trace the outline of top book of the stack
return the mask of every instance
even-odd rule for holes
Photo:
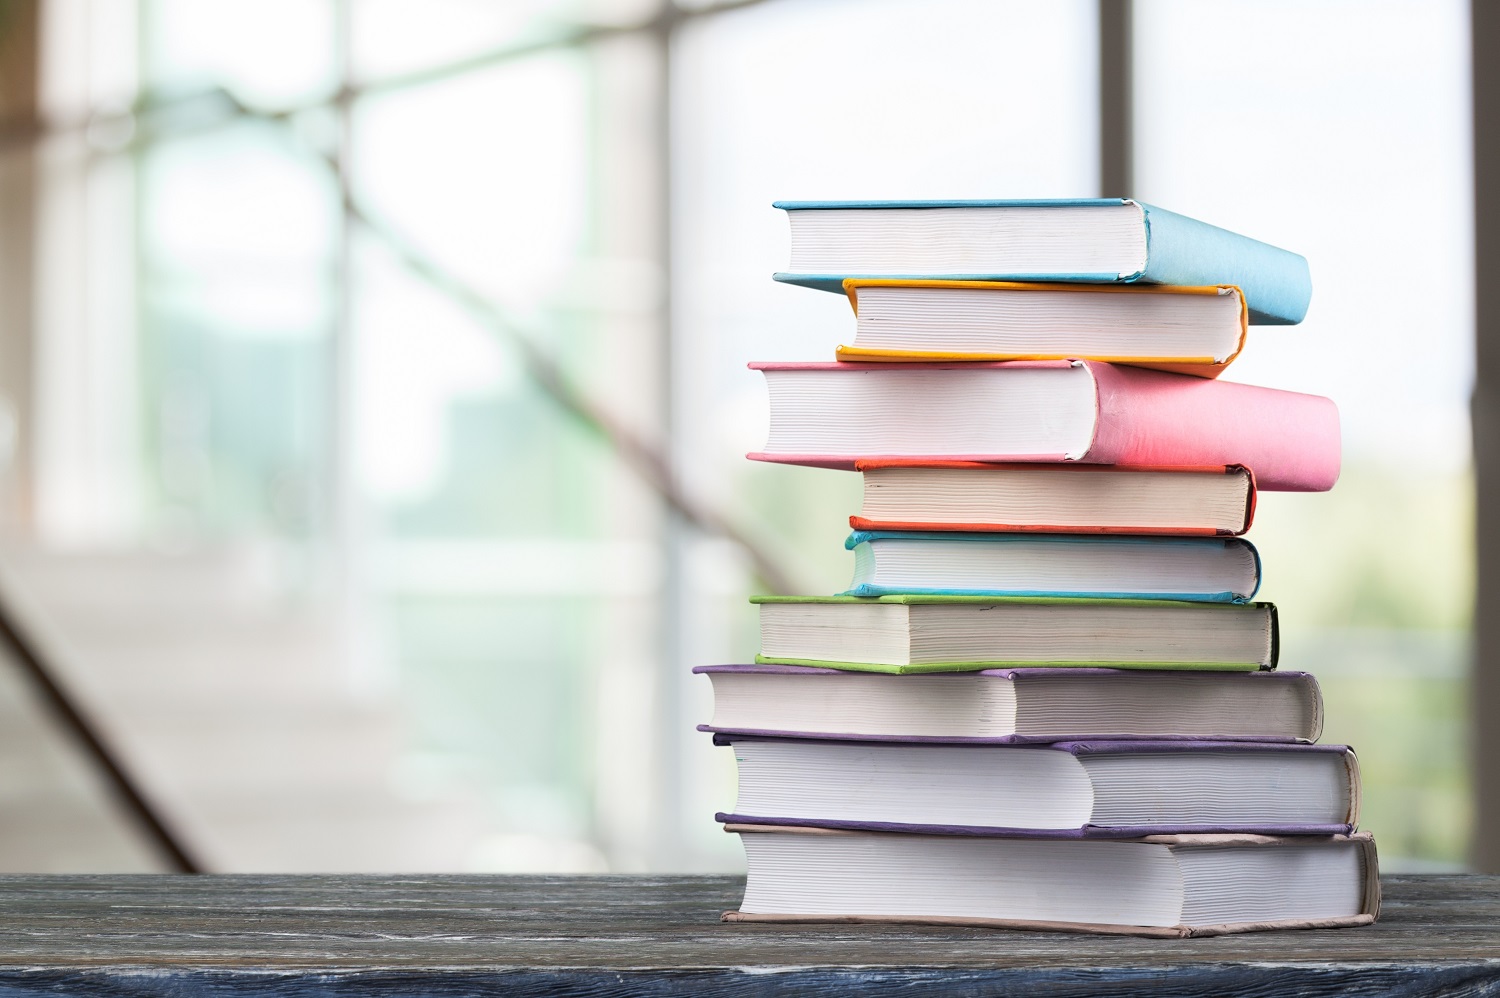
[[[1051,199],[1041,200],[850,201],[781,201],[774,205],[789,212],[792,242],[790,271],[774,275],[777,280],[842,293],[844,279],[859,278],[1159,284],[1181,286],[1233,285],[1242,290],[1252,324],[1296,324],[1305,316],[1312,293],[1308,264],[1302,256],[1144,203],[1123,199]]]

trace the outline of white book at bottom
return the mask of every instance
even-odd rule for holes
[[[892,921],[1179,936],[1206,935],[1271,928],[1356,926],[1374,922],[1379,910],[1378,868],[1373,838],[1364,832],[1350,836],[1164,835],[1121,841],[923,835],[731,824],[725,830],[740,833],[749,866],[742,908],[724,915],[726,921]]]

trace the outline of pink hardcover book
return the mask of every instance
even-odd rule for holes
[[[853,470],[856,461],[909,462],[951,461],[1079,463],[1141,467],[1244,466],[1253,471],[1258,488],[1283,491],[1327,491],[1338,478],[1341,457],[1337,406],[1325,397],[1091,361],[936,364],[843,363],[751,364],[765,375],[771,398],[771,430],[766,447],[750,459]]]

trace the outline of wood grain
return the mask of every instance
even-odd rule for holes
[[[720,924],[718,914],[738,903],[742,879],[709,877],[277,876],[0,876],[0,995],[374,995],[543,994],[740,995],[865,993],[1063,996],[1109,994],[1500,995],[1500,876],[1397,876],[1384,878],[1385,905],[1381,922],[1362,929],[1281,932],[1182,940],[1062,935],[922,926]]]

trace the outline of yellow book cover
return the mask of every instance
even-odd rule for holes
[[[837,347],[836,358],[841,361],[884,362],[1026,361],[1078,359],[1116,363],[1215,379],[1242,351],[1248,330],[1248,306],[1240,289],[1232,285],[1196,286],[1192,287],[1147,285],[896,279],[850,278],[843,282],[844,290],[857,316],[860,289],[875,287],[1023,292],[1046,291],[1088,294],[1236,296],[1238,303],[1238,337],[1232,351],[1222,359],[1209,356],[1156,357],[1086,351],[1047,353],[1008,353],[877,348],[845,345]]]

